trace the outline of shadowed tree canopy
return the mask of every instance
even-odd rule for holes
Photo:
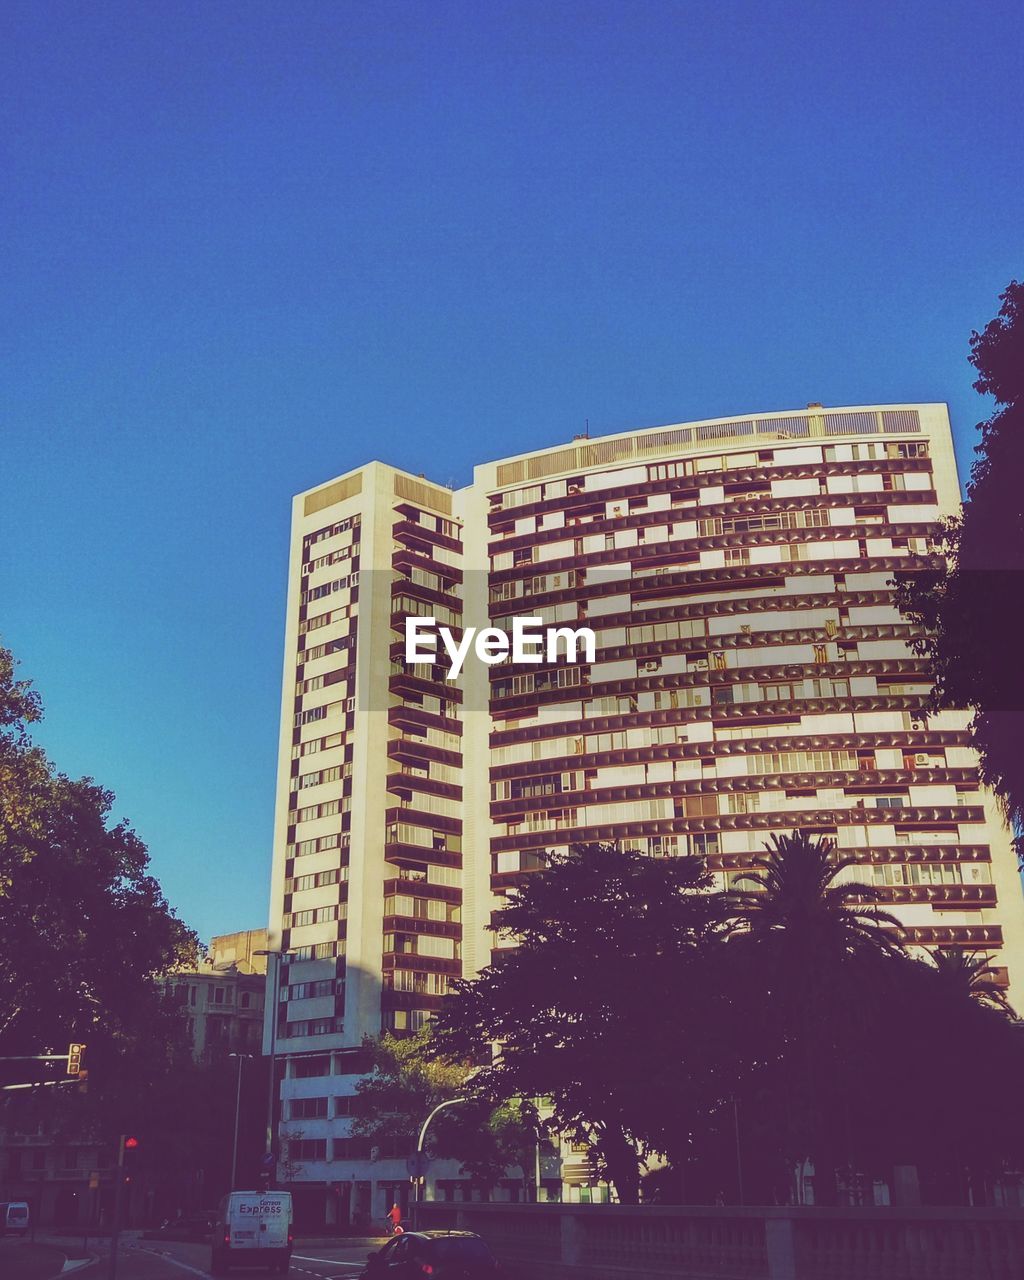
[[[483,1095],[496,1099],[545,1096],[552,1102],[554,1128],[589,1143],[597,1163],[615,1183],[621,1201],[637,1198],[640,1154],[644,1150],[664,1150],[687,1092],[687,1083],[672,1045],[676,1029],[687,1024],[689,1004],[704,997],[698,985],[684,982],[683,966],[719,928],[718,900],[707,892],[710,883],[701,861],[688,858],[658,859],[604,845],[588,845],[551,858],[547,869],[527,875],[496,916],[496,929],[509,944],[475,980],[460,983],[437,1020],[443,1050],[487,1062],[472,1083]],[[499,1046],[490,1061],[489,1045]]]
[[[973,734],[986,782],[995,790],[1018,837],[1024,823],[1024,753],[1019,749],[1024,727],[1024,665],[1020,660],[1024,618],[1024,286],[1014,280],[1002,294],[999,314],[980,332],[971,334],[971,361],[978,373],[975,390],[995,397],[996,411],[978,426],[981,434],[962,513],[945,524],[943,543],[946,561],[919,572],[897,575],[900,607],[909,619],[926,627],[926,635],[914,643],[931,660],[935,675],[933,707],[967,708],[973,711]]]
[[[801,963],[815,956],[821,961],[864,950],[901,951],[898,935],[900,926],[895,917],[874,905],[882,896],[878,889],[862,882],[843,879],[846,870],[857,865],[854,858],[838,856],[835,839],[819,839],[797,831],[789,835],[772,834],[766,847],[766,853],[752,860],[752,869],[736,882],[752,888],[727,893],[723,899],[734,929],[745,929],[761,939],[773,938],[801,952]]]
[[[812,1159],[816,1203],[869,1196],[873,1178],[891,1179],[894,1165],[917,1164],[933,1203],[965,1203],[969,1187],[1017,1166],[1024,1155],[1024,1128],[1012,1104],[1024,1043],[999,998],[989,998],[984,962],[966,958],[911,959],[902,949],[899,925],[879,907],[880,890],[859,882],[831,840],[796,832],[771,839],[738,891],[711,894],[704,866],[691,859],[658,859],[605,846],[581,847],[526,876],[495,919],[505,946],[478,978],[461,983],[443,1008],[426,1051],[485,1063],[466,1085],[487,1101],[546,1096],[553,1106],[552,1128],[586,1143],[623,1202],[633,1198],[644,1157],[666,1156],[670,1167],[658,1174],[663,1201],[740,1199],[739,1156],[747,1203],[785,1202],[798,1196],[795,1170]],[[960,1087],[982,1074],[986,1088]]]
[[[148,872],[148,850],[125,822],[110,824],[113,795],[88,778],[73,780],[59,773],[28,737],[28,726],[42,716],[39,699],[26,683],[14,680],[14,662],[8,650],[0,650],[0,929],[0,1052],[11,1054],[59,1050],[75,1039],[87,1043],[90,1084],[102,1059],[110,1066],[132,1044],[166,1045],[180,1038],[179,1019],[170,1015],[155,979],[176,965],[196,960],[196,936],[171,911],[156,880]]]
[[[156,880],[150,873],[148,851],[126,822],[111,822],[113,795],[89,778],[74,780],[60,773],[29,737],[29,727],[41,718],[41,702],[28,683],[14,679],[15,664],[10,652],[0,649],[0,976],[0,1056],[63,1052],[71,1041],[86,1043],[87,1094],[63,1087],[8,1095],[8,1121],[41,1125],[56,1138],[89,1138],[109,1146],[127,1128],[142,1135],[146,1167],[170,1206],[181,1205],[184,1188],[197,1169],[226,1180],[224,1135],[234,1098],[234,1074],[225,1063],[205,1068],[193,1063],[187,1021],[180,1006],[169,999],[159,979],[176,967],[196,964],[197,936],[171,911]],[[62,1077],[63,1064],[5,1063],[5,1080],[16,1081]]]

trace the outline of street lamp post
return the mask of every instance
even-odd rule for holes
[[[273,957],[276,962],[273,967],[272,996],[270,1016],[270,1042],[269,1047],[270,1069],[266,1129],[266,1156],[272,1156],[274,1152],[274,1115],[276,1080],[276,1040],[281,969],[284,961],[284,957],[293,953],[289,948],[279,950],[256,950],[252,954],[268,956],[268,961]],[[271,1175],[268,1169],[268,1182]]]
[[[238,1155],[242,1077],[242,1061],[253,1058],[251,1054],[231,1053],[229,1057],[238,1059],[238,1066],[234,1131],[232,1154],[231,1176],[229,1190],[236,1190]]]
[[[416,1175],[413,1222],[415,1228],[419,1228],[419,1207],[421,1200],[421,1191],[426,1176],[420,1172],[422,1165],[422,1158],[426,1135],[430,1124],[436,1115],[445,1108],[459,1104],[465,1103],[470,1100],[461,1096],[441,1102],[427,1116],[420,1130],[417,1142],[416,1153]]]

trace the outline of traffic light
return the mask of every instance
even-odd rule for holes
[[[133,1135],[121,1135],[118,1163],[124,1184],[130,1182],[137,1161],[138,1153],[140,1149],[140,1141],[138,1137]]]
[[[82,1062],[86,1047],[85,1043],[70,1043],[68,1049],[66,1075],[72,1077],[76,1077],[82,1075]]]
[[[76,1087],[76,1092],[81,1095],[87,1094],[88,1090],[88,1070],[83,1068],[78,1072]]]

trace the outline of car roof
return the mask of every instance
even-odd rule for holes
[[[433,1229],[429,1230],[403,1233],[414,1238],[433,1239],[482,1239],[477,1233],[459,1230],[446,1230]]]

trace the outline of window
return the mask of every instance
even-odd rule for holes
[[[928,457],[928,443],[923,441],[903,442],[890,443],[887,447],[887,455],[891,458],[906,459]]]
[[[343,993],[344,989],[344,981],[339,979],[323,979],[317,981],[302,983],[295,983],[281,988],[280,997],[281,1001],[315,998]]]
[[[310,821],[323,817],[334,816],[343,810],[347,813],[351,806],[349,797],[344,797],[342,801],[336,800],[327,801],[320,804],[300,808],[294,811],[295,815],[293,821],[299,822]]]
[[[284,1037],[299,1037],[333,1034],[340,1034],[343,1030],[343,1020],[339,1017],[288,1022],[283,1033]]]
[[[398,1031],[410,1031],[414,1032],[422,1029],[429,1022],[431,1015],[429,1010],[391,1010],[384,1015],[383,1024],[386,1029]]]
[[[348,867],[331,869],[326,871],[293,877],[289,883],[288,891],[300,891],[329,886],[348,880]],[[307,843],[315,844],[315,840]]]
[[[321,837],[300,841],[291,847],[290,852],[296,856],[302,856],[319,852],[332,848],[347,847],[349,843],[349,837],[347,833],[332,833]]]
[[[390,896],[385,899],[384,914],[444,922],[453,922],[459,920],[459,907],[455,904],[438,899],[407,896]]]
[[[680,842],[685,841],[685,837],[662,836],[647,837],[647,851],[650,856],[657,857],[671,857],[680,855]]]
[[[354,1159],[368,1159],[371,1154],[371,1146],[369,1138],[359,1137],[349,1137],[345,1138],[335,1138],[333,1142],[333,1160]],[[403,1243],[400,1236],[398,1243]]]
[[[305,1160],[318,1161],[327,1160],[327,1139],[290,1139],[287,1144],[289,1161],[301,1161]]]
[[[442,973],[430,973],[413,970],[400,969],[393,972],[393,989],[402,992],[440,996],[448,993],[450,977]]]
[[[290,1100],[289,1109],[289,1119],[301,1119],[328,1117],[328,1098],[323,1097],[298,1098]]]
[[[307,1056],[292,1059],[292,1075],[296,1078],[309,1078],[331,1075],[331,1060],[329,1056]]]
[[[694,834],[690,838],[691,853],[695,856],[702,857],[717,855],[720,851],[719,833],[715,832]]]
[[[874,797],[874,807],[880,809],[895,809],[907,807],[908,801],[908,797],[900,795],[891,795],[887,796],[878,796]]]
[[[291,913],[290,917],[286,916],[285,927],[299,927],[307,925],[327,923],[346,918],[347,914],[347,904],[342,903],[303,910]]]
[[[661,480],[675,478],[686,475],[694,474],[695,466],[694,459],[651,465],[648,468],[648,476],[650,480]]]

